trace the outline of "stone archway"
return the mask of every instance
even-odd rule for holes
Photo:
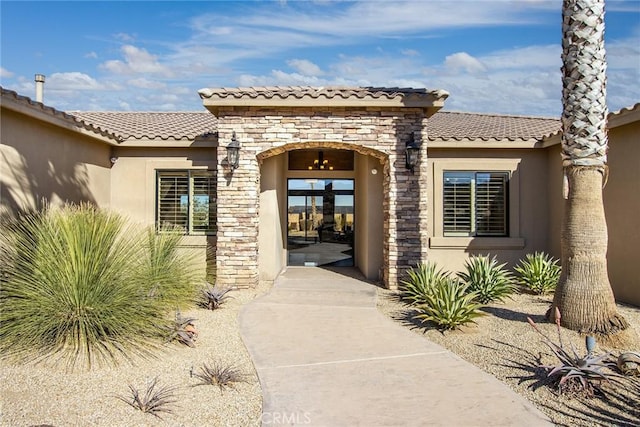
[[[324,141],[290,143],[272,147],[257,154],[256,158],[260,166],[260,178],[261,186],[259,218],[259,255],[258,260],[261,280],[272,281],[287,263],[287,235],[289,220],[286,204],[287,186],[287,178],[295,177],[303,178],[307,175],[303,171],[290,176],[286,164],[286,153],[296,150],[320,149],[347,150],[355,153],[354,169],[350,175],[323,173],[326,178],[352,177],[355,183],[355,214],[357,218],[353,240],[354,250],[354,265],[370,280],[379,281],[388,276],[388,256],[390,239],[388,222],[390,217],[389,212],[389,155],[382,151],[366,146],[342,142]],[[280,215],[274,214],[277,209]]]

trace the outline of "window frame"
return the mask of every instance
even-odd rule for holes
[[[160,203],[161,199],[160,194],[160,186],[162,175],[167,174],[182,174],[186,175],[187,181],[187,215],[186,226],[183,232],[184,236],[194,236],[215,235],[217,232],[217,223],[215,215],[212,220],[214,224],[211,224],[209,229],[201,231],[194,229],[194,207],[195,191],[195,178],[199,175],[204,176],[208,176],[210,181],[214,180],[213,191],[208,192],[209,200],[209,216],[212,211],[211,204],[213,204],[213,212],[217,212],[217,195],[216,182],[217,178],[215,170],[201,169],[155,169],[155,224],[156,232],[160,232],[161,225],[160,220]],[[209,222],[211,223],[211,217]]]
[[[521,165],[521,159],[504,159],[468,158],[466,159],[433,159],[432,168],[432,212],[431,235],[429,241],[430,248],[498,249],[523,249],[526,241],[520,235],[520,194],[519,169]],[[507,236],[444,236],[444,171],[449,172],[507,172],[507,180],[506,206],[507,212]]]
[[[461,171],[443,170],[443,237],[509,237],[509,211],[508,198],[510,175],[510,171],[495,171],[477,170]],[[482,191],[483,187],[479,182],[483,175],[493,175],[499,178],[499,181],[502,187],[502,219],[499,232],[483,231],[481,226],[482,218],[481,211],[482,201]],[[452,217],[448,222],[447,217],[447,205],[444,200],[448,196],[445,193],[447,179],[455,179],[455,178],[468,180],[468,193],[463,195],[461,199],[468,203],[468,217],[465,219],[463,214],[458,217],[454,212]],[[468,230],[462,230],[446,231],[447,222],[458,223],[468,223]],[[457,202],[458,197],[454,196]],[[455,224],[454,228],[459,228]],[[494,179],[491,177],[490,182]],[[450,174],[448,178],[446,174]]]

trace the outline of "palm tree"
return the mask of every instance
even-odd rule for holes
[[[612,289],[608,278],[606,252],[608,240],[602,193],[608,171],[607,167],[606,94],[606,62],[604,44],[604,0],[563,0],[562,76],[563,80],[562,147],[565,207],[561,236],[562,256],[562,273],[549,314],[550,319],[555,321],[555,307],[559,308],[563,326],[586,333],[604,334],[609,335],[628,328],[628,322],[618,314]]]

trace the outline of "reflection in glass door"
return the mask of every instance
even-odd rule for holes
[[[355,219],[354,212],[354,181],[350,179],[288,179],[288,240],[288,265],[295,266],[319,266],[323,265],[338,266],[354,266],[353,248]]]

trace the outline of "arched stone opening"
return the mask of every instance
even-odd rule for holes
[[[299,215],[290,212],[288,183],[312,179],[321,183],[353,181],[353,210],[341,215],[347,219],[347,235],[352,248],[351,256],[354,267],[358,268],[367,279],[381,282],[388,274],[387,252],[390,238],[388,231],[389,211],[389,154],[370,147],[342,142],[322,141],[286,143],[257,153],[256,158],[260,165],[260,198],[258,244],[258,264],[260,280],[271,281],[288,265],[317,265],[313,262],[298,264],[292,263],[292,257],[297,249],[293,249],[291,237],[293,233],[292,226],[297,226],[290,217]],[[354,166],[352,171],[297,171],[288,169],[288,156],[292,151],[309,149],[326,150],[344,150],[354,153]],[[310,250],[323,246],[335,250],[323,235],[331,237],[333,232],[343,231],[345,223],[338,231],[333,223],[329,231],[312,232]],[[326,204],[318,209],[330,218],[333,214]],[[319,261],[325,265],[330,265],[332,260]],[[318,196],[318,204],[322,203],[322,196]],[[317,192],[317,188],[313,194],[326,194]],[[308,260],[315,260],[312,255]],[[337,263],[333,265],[348,265]]]

